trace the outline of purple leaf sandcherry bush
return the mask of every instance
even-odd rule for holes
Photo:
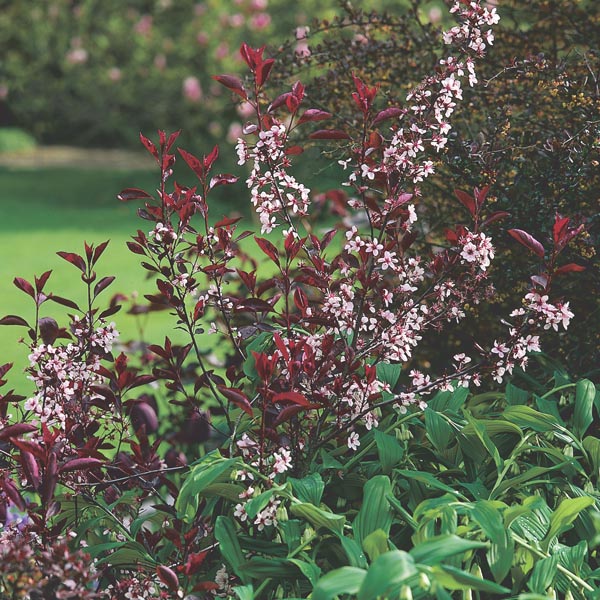
[[[113,353],[118,332],[108,319],[119,310],[119,295],[103,311],[96,307],[97,298],[113,281],[113,277],[98,278],[95,267],[107,244],[85,247],[85,254],[58,253],[78,270],[88,293],[85,306],[45,291],[50,272],[30,283],[18,278],[14,283],[35,302],[34,323],[12,314],[0,323],[26,327],[30,340],[29,375],[35,391],[27,400],[9,392],[0,398],[0,519],[4,524],[0,557],[11,565],[21,556],[54,556],[70,537],[83,546],[69,563],[75,575],[54,574],[54,563],[35,559],[38,585],[57,598],[104,596],[114,598],[179,597],[194,592],[228,595],[232,583],[221,556],[236,570],[236,548],[222,514],[234,519],[247,536],[273,535],[291,500],[286,476],[305,477],[327,452],[341,460],[360,448],[364,434],[386,419],[399,424],[414,412],[425,408],[432,392],[479,385],[486,375],[499,382],[517,366],[526,368],[528,352],[540,351],[540,331],[567,327],[572,316],[568,303],[550,299],[553,278],[581,267],[558,262],[561,250],[583,229],[557,215],[551,250],[520,228],[508,232],[540,260],[541,270],[531,278],[531,289],[510,316],[504,339],[476,342],[458,354],[442,373],[425,373],[410,361],[424,333],[465,321],[465,304],[484,302],[494,292],[488,278],[495,251],[486,227],[507,215],[487,209],[488,187],[455,193],[471,222],[454,224],[428,254],[415,251],[417,219],[427,219],[419,184],[434,171],[437,153],[446,145],[452,115],[465,83],[477,85],[475,63],[494,39],[491,30],[499,15],[475,1],[461,1],[450,9],[460,21],[443,38],[453,50],[408,96],[404,107],[379,104],[378,87],[353,76],[353,99],[361,123],[353,135],[334,129],[317,129],[309,137],[338,143],[346,188],[324,194],[350,219],[321,233],[308,221],[315,195],[293,175],[293,163],[304,150],[292,142],[296,128],[327,120],[329,113],[303,105],[305,90],[300,82],[274,99],[265,96],[264,85],[276,63],[259,50],[242,44],[241,55],[251,74],[250,84],[226,74],[214,78],[254,108],[237,147],[239,165],[250,167],[246,183],[262,229],[252,252],[249,231],[240,231],[237,218],[213,219],[212,191],[236,183],[237,176],[215,173],[218,147],[201,159],[179,148],[179,154],[199,179],[193,188],[173,182],[176,134],[159,133],[159,144],[140,136],[161,170],[156,196],[133,187],[122,191],[119,199],[145,201],[138,214],[152,226],[138,231],[128,246],[156,282],[156,290],[138,310],[169,309],[189,341],[181,346],[168,339],[148,347],[141,360],[132,352]],[[49,300],[72,311],[68,328],[40,312]],[[0,576],[0,590],[19,592],[37,584]],[[210,467],[182,480],[186,465],[212,448],[200,463]],[[94,576],[83,577],[78,565],[87,547],[94,562]],[[214,484],[212,499],[202,499],[194,490]],[[295,507],[296,514],[319,522],[313,513]],[[231,474],[228,484],[217,478]]]

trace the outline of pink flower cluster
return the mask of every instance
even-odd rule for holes
[[[276,214],[289,211],[293,215],[306,215],[308,210],[310,190],[300,183],[285,170],[290,167],[290,161],[285,152],[288,136],[286,128],[282,123],[276,123],[269,129],[258,132],[258,140],[254,146],[249,146],[243,139],[239,139],[236,148],[238,155],[238,164],[242,165],[251,160],[253,164],[250,176],[246,182],[251,192],[251,201],[256,210],[260,220],[262,233],[269,233],[278,225]]]
[[[463,263],[469,263],[478,266],[482,271],[486,271],[494,258],[494,248],[490,238],[483,233],[475,234],[467,230],[459,240],[461,251],[460,255]]]

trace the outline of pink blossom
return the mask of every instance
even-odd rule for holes
[[[202,90],[200,82],[197,77],[193,76],[187,76],[183,82],[183,94],[185,98],[191,102],[196,103],[200,102],[203,96]]]
[[[250,27],[256,30],[261,30],[266,28],[270,25],[271,21],[271,16],[267,13],[259,13],[252,16],[250,20]]]

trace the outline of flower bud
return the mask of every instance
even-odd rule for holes
[[[401,589],[399,599],[402,600],[413,600],[413,596],[412,591],[410,586],[406,585],[403,585]]]

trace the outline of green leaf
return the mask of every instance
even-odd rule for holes
[[[366,537],[373,532],[379,529],[383,530],[387,536],[389,535],[392,519],[392,511],[386,496],[392,493],[390,478],[382,474],[371,479],[365,483],[363,501],[361,507],[352,525],[356,540],[361,544]]]
[[[418,575],[418,571],[415,564],[413,557],[406,552],[399,550],[395,550],[381,555],[375,560],[368,570],[366,575],[358,592],[357,600],[374,600],[379,597],[393,596],[397,595],[402,585],[411,577]]]
[[[286,579],[294,579],[297,575],[297,567],[290,563],[289,559],[277,558],[271,558],[254,556],[244,563],[238,568],[239,572],[244,574],[248,577],[255,579],[275,578]]]
[[[416,563],[428,565],[436,565],[448,558],[469,551],[485,548],[490,545],[485,542],[481,542],[464,539],[453,534],[436,536],[420,543],[410,550],[409,554],[411,555]]]
[[[559,464],[548,467],[530,467],[523,473],[510,479],[505,480],[496,487],[493,491],[493,496],[496,497],[500,496],[505,491],[511,489],[518,489],[518,486],[525,482],[537,479],[543,475],[555,470],[559,470],[570,464],[570,461],[566,461]]]
[[[106,564],[111,566],[134,567],[138,566],[155,567],[156,563],[148,553],[142,544],[134,541],[129,541],[124,544],[119,549],[97,561],[96,564],[101,565]]]
[[[279,522],[278,527],[282,534],[282,537],[288,548],[288,552],[293,552],[301,543],[301,539],[305,524],[301,521],[297,519],[290,519],[288,520]]]
[[[389,551],[388,542],[388,534],[380,528],[371,533],[364,539],[362,544],[371,561],[376,560],[381,555]]]
[[[600,440],[597,438],[592,436],[588,436],[584,438],[582,443],[583,447],[588,454],[592,463],[595,472],[594,474],[596,478],[600,477]]]
[[[395,437],[375,429],[374,433],[374,437],[377,448],[382,469],[385,474],[389,474],[394,467],[401,462],[404,454],[404,448]]]
[[[504,526],[507,530],[513,521],[524,514],[530,514],[534,511],[545,506],[544,500],[539,495],[532,495],[534,496],[529,496],[523,499],[521,506],[515,505],[509,507],[503,512]]]
[[[527,391],[522,389],[515,386],[512,383],[508,383],[505,390],[505,395],[508,405],[523,405],[527,402],[529,395]]]
[[[252,584],[241,586],[234,586],[233,589],[238,599],[239,600],[254,600],[254,590]]]
[[[236,533],[235,524],[229,516],[219,515],[215,521],[214,532],[215,539],[219,542],[219,548],[224,558],[239,577],[244,584],[250,583],[250,579],[247,574],[242,572],[240,568],[245,561]]]
[[[290,506],[290,512],[296,516],[301,517],[307,520],[316,528],[323,527],[328,529],[341,536],[342,535],[345,522],[345,517],[325,510],[317,507],[309,503],[295,503]]]
[[[510,590],[494,582],[477,577],[461,569],[456,568],[449,565],[440,565],[432,567],[432,570],[435,580],[446,588],[452,590],[474,590],[497,594],[509,594]]]
[[[331,571],[321,578],[313,590],[311,600],[332,600],[337,596],[341,594],[356,594],[359,590],[366,576],[366,571],[358,568],[345,566],[341,568]]]
[[[308,562],[293,558],[291,558],[287,561],[294,564],[313,586],[316,584],[321,574],[321,569],[313,562]]]
[[[584,497],[570,498],[564,499],[553,513],[550,520],[550,527],[547,534],[542,543],[542,548],[547,551],[553,539],[565,531],[571,528],[573,522],[578,516],[580,512],[595,504],[595,499],[589,496]]]
[[[178,517],[188,523],[194,519],[199,505],[199,497],[209,486],[217,481],[220,477],[228,476],[238,463],[238,459],[234,458],[228,459],[224,459],[217,450],[209,453],[193,466],[185,481],[182,486],[176,501],[175,506],[178,513]]]
[[[544,593],[548,587],[552,584],[557,571],[558,558],[557,554],[537,561],[534,567],[528,582],[528,587],[535,593]]]
[[[445,412],[459,414],[460,410],[464,404],[468,396],[469,392],[468,388],[461,386],[457,386],[453,392],[445,391],[441,391],[428,401],[428,406],[438,412]]]
[[[301,501],[313,504],[317,506],[320,504],[325,485],[320,474],[318,473],[313,473],[301,479],[290,477],[287,479],[291,484],[294,495]]]
[[[528,406],[509,406],[503,412],[503,418],[515,424],[524,429],[530,429],[541,433],[555,430],[560,428],[559,424],[555,418],[548,414],[539,412]]]
[[[405,478],[418,481],[435,489],[449,493],[455,496],[462,496],[459,492],[453,488],[437,480],[433,474],[426,472],[400,469],[396,469],[395,472]]]
[[[366,557],[360,544],[355,540],[345,536],[341,536],[340,540],[342,547],[348,558],[350,566],[366,569],[368,565]]]
[[[596,394],[596,389],[594,384],[590,380],[584,379],[577,382],[576,389],[575,403],[573,421],[573,432],[580,438],[583,436],[593,421],[593,416],[592,411]]]
[[[446,419],[437,412],[427,407],[424,412],[426,432],[428,437],[434,446],[438,451],[442,451],[448,448],[451,442],[455,437],[455,432]]]
[[[491,438],[487,428],[497,428],[500,422],[501,421],[489,421],[476,419],[469,414],[468,411],[465,411],[465,416],[469,424],[461,431],[461,435],[469,435],[472,427],[472,429],[486,450],[493,459],[498,473],[500,473],[504,466],[504,462],[500,455],[498,450]]]
[[[385,363],[381,362],[376,365],[376,375],[378,380],[388,384],[393,391],[402,372],[402,364],[395,364]]]

